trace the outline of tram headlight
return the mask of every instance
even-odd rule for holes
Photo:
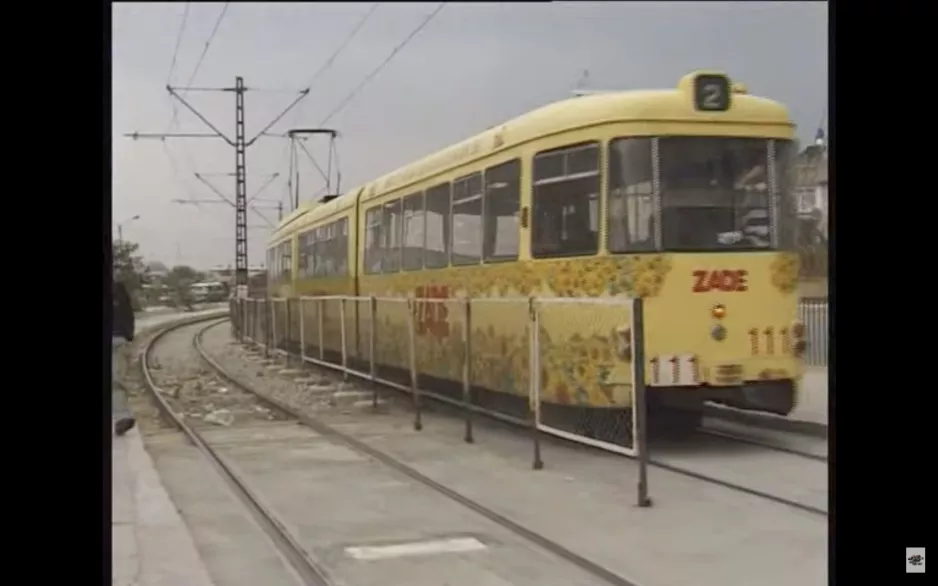
[[[721,304],[717,304],[711,309],[711,313],[714,318],[719,319],[724,318],[726,314],[726,310],[725,306]]]

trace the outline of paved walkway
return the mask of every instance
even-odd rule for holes
[[[188,530],[165,490],[149,456],[145,450],[136,427],[122,437],[114,437],[112,448],[112,586],[213,586],[213,582],[200,559]]]
[[[824,367],[811,367],[805,373],[801,387],[802,393],[799,404],[789,417],[791,419],[827,424],[828,420],[828,370]]]
[[[200,559],[188,529],[163,486],[136,427],[121,437],[112,437],[112,586],[215,586]],[[178,318],[197,314],[179,314],[151,316],[138,320],[137,330],[141,331]]]

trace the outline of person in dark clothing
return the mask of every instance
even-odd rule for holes
[[[113,290],[112,341],[112,349],[120,345],[123,340],[132,341],[135,333],[135,317],[130,295],[124,283],[118,282],[115,278]],[[128,407],[122,390],[116,390],[112,388],[112,412],[117,418],[115,425],[115,432],[119,437],[134,427],[135,421]],[[112,364],[112,378],[116,378],[116,374]]]

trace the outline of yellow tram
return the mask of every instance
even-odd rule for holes
[[[525,405],[530,385],[527,298],[608,298],[640,295],[645,301],[645,373],[651,412],[681,413],[693,425],[706,401],[787,415],[795,405],[805,347],[804,328],[797,321],[797,257],[793,252],[794,209],[789,186],[795,127],[783,104],[753,95],[718,71],[698,71],[681,78],[676,89],[601,93],[567,99],[532,111],[334,198],[304,206],[285,219],[271,239],[268,255],[271,295],[290,297],[322,295],[472,299],[470,378],[483,399],[501,410],[501,398]],[[613,304],[552,303],[543,305],[541,319],[540,396],[544,404],[594,412],[631,408],[631,387],[608,384],[632,357],[616,350],[631,315]],[[456,303],[417,304],[417,370],[440,385],[461,386],[465,315]],[[376,328],[375,359],[382,369],[408,369],[407,305],[382,302],[374,324],[365,302],[354,302],[343,315],[350,360],[368,358],[370,329]],[[303,307],[307,333],[322,320],[324,352],[334,361],[340,348],[338,300]],[[299,311],[291,311],[291,340],[298,340]]]

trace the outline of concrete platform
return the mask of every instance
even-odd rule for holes
[[[603,586],[605,582],[513,534],[498,525],[373,460],[291,422],[270,422],[241,427],[204,429],[203,436],[250,485],[317,562],[325,566],[335,584],[354,586]],[[216,483],[201,458],[175,434],[165,434],[147,439],[158,467],[192,531],[193,538],[218,586],[296,586],[296,582],[238,504],[212,485]]]
[[[802,396],[799,404],[789,417],[796,420],[828,424],[828,369],[823,367],[812,367],[806,372],[802,381]]]
[[[650,492],[655,504],[652,508],[636,508],[637,466],[633,460],[549,441],[543,443],[544,470],[533,471],[531,434],[476,418],[474,445],[463,443],[464,421],[438,412],[428,403],[421,432],[415,432],[407,401],[392,401],[391,408],[382,414],[309,408],[290,380],[258,379],[244,361],[232,355],[222,363],[245,381],[380,450],[395,457],[431,479],[641,586],[820,586],[828,582],[827,556],[829,520],[825,517],[656,468],[649,469]],[[251,449],[240,441],[228,452],[278,510],[292,522],[319,558],[348,564],[349,546],[360,555],[377,555],[372,547],[426,539],[428,534],[448,539],[465,532],[491,547],[492,529],[438,523],[441,509],[424,489],[373,477],[357,453],[321,444],[322,439],[298,427],[272,458],[268,450]],[[762,448],[735,444],[721,448],[690,445],[685,456],[708,460],[708,472],[720,478],[739,474],[739,458]],[[528,555],[515,557],[512,571],[536,580],[542,586],[573,584],[572,580],[549,567],[547,577]],[[384,584],[527,584],[501,574],[502,582],[453,580],[417,581],[388,570]],[[303,502],[317,504],[318,521],[305,527],[296,512]],[[749,468],[748,475],[770,477],[775,462],[769,460],[762,469]],[[208,334],[206,344],[211,353],[223,334]],[[323,532],[326,528],[335,529],[341,541]],[[479,518],[466,509],[466,521]],[[378,543],[360,542],[364,535]],[[342,578],[359,577],[342,572]],[[369,584],[368,579],[349,584]],[[459,555],[487,555],[473,552]]]
[[[188,530],[162,484],[151,459],[144,449],[138,430],[134,428],[122,437],[114,437],[112,447],[112,586],[215,586],[201,560]]]
[[[655,504],[652,508],[636,508],[636,463],[618,456],[598,454],[552,442],[543,445],[544,470],[531,471],[532,445],[526,435],[478,420],[474,446],[462,442],[462,422],[426,413],[423,432],[414,432],[408,417],[382,416],[336,419],[329,422],[382,451],[394,455],[430,478],[561,544],[579,554],[642,586],[785,586],[820,586],[827,583],[828,520],[755,497],[653,468],[649,472],[650,492]],[[727,471],[734,469],[733,459],[724,457]],[[562,584],[562,579],[546,583]]]

